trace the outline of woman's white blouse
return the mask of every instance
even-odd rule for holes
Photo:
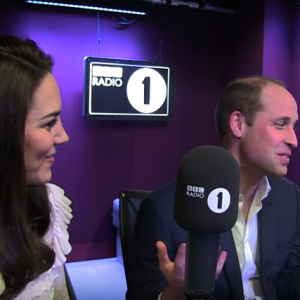
[[[72,217],[72,210],[70,206],[71,202],[64,194],[64,190],[57,186],[50,183],[46,185],[48,189],[49,198],[52,208],[52,212],[51,225],[49,230],[45,237],[45,241],[54,251],[56,255],[55,261],[51,269],[42,274],[35,280],[27,284],[26,288],[14,299],[18,300],[68,300],[69,298],[67,290],[63,265],[66,261],[66,256],[71,250],[71,246],[69,242],[68,226]],[[0,293],[2,293],[5,288],[4,282],[1,275],[0,286]]]

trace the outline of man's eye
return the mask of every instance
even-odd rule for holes
[[[286,123],[281,122],[283,123],[276,123],[275,126],[280,129],[284,128],[285,124]]]

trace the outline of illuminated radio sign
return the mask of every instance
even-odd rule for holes
[[[157,120],[169,119],[170,114],[169,92],[170,76],[170,67],[156,63],[141,61],[135,61],[89,57],[84,58],[84,79],[83,116],[87,119],[117,119],[126,120],[130,119]]]

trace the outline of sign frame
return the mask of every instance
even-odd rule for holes
[[[85,119],[90,120],[146,120],[150,121],[155,120],[162,120],[167,121],[170,117],[170,66],[160,62],[143,61],[122,59],[106,58],[88,56],[84,58],[84,77],[82,114]],[[137,78],[137,70],[140,73],[148,73],[151,77],[154,72],[155,80],[150,77],[144,77],[149,79],[148,84],[151,88],[151,95],[149,86],[148,91],[150,100],[160,98],[163,104],[155,111],[145,112],[138,109],[132,105],[135,103],[129,100],[129,90],[131,90],[131,99],[138,98],[137,102],[142,102],[137,95],[141,89],[141,85],[139,82],[136,90],[133,85],[133,88],[129,89],[129,81],[133,76],[133,72]],[[125,78],[122,89],[122,93],[119,94],[118,87],[105,86],[105,82],[113,85],[115,82],[111,79],[98,76],[98,81],[93,76],[93,72],[95,66],[108,67],[107,69],[119,67],[123,70],[123,68],[127,68],[125,72],[131,74],[129,78]],[[104,104],[118,109],[119,102],[123,101],[123,106],[125,105],[127,111],[107,111],[100,109],[95,109],[95,105],[102,106],[99,94],[104,89],[114,88],[116,92],[111,94],[110,99],[106,99],[105,93],[103,93],[103,101],[109,101],[113,103]],[[158,89],[154,87],[162,87],[162,79],[164,82],[163,89]],[[142,95],[145,95],[145,87],[143,87]],[[148,107],[154,101],[147,103]],[[118,104],[114,106],[114,100]],[[126,93],[124,91],[126,84]],[[156,93],[155,97],[151,96]],[[154,82],[157,86],[153,86]],[[157,94],[162,96],[157,97]],[[116,85],[118,79],[116,78]],[[131,82],[134,82],[132,78]],[[145,101],[144,96],[143,101]]]

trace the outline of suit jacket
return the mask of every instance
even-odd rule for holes
[[[300,300],[300,211],[299,202],[300,198],[298,186],[285,178],[268,178],[271,188],[267,198],[263,199],[263,207],[258,215],[260,247],[260,264],[259,268],[261,286],[264,300]],[[173,181],[154,192],[142,202],[137,218],[134,233],[133,251],[131,259],[132,270],[128,277],[128,290],[126,296],[126,300],[156,300],[160,292],[164,290],[168,284],[159,269],[155,243],[159,240],[166,244],[170,260],[174,261],[175,256],[179,245],[186,241],[186,232],[178,226],[173,217],[173,210],[175,190],[175,182]],[[244,300],[241,273],[232,234],[230,230],[220,235],[220,247],[227,252],[227,258],[223,269],[215,284],[214,299]]]

